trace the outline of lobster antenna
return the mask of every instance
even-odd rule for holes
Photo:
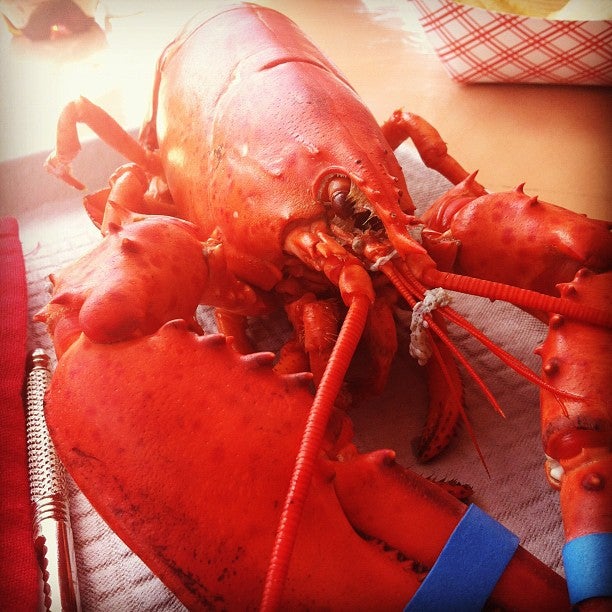
[[[507,301],[521,308],[546,312],[551,312],[567,316],[582,322],[605,327],[612,327],[612,313],[573,302],[563,298],[542,294],[538,292],[493,281],[464,276],[431,268],[425,271],[423,281],[429,286],[433,287],[438,286],[447,289],[497,300]]]
[[[329,419],[337,396],[365,326],[371,302],[370,298],[364,294],[354,293],[348,311],[328,363],[316,392],[308,417],[279,524],[265,582],[261,608],[263,612],[279,609],[290,561],[300,524],[304,506]]]
[[[441,306],[438,310],[445,318],[462,328],[483,345],[513,370],[530,382],[550,392],[559,400],[559,396],[575,399],[584,399],[579,395],[558,389],[537,375],[518,359],[497,345],[482,332],[456,311],[448,306]],[[417,288],[419,293],[424,293],[426,288],[422,285],[404,264],[400,263],[403,276],[397,280],[401,283],[401,278],[404,278]],[[494,283],[510,289],[521,289],[499,283]],[[476,281],[481,280],[470,277],[460,277]],[[543,295],[536,293],[536,296],[551,297]],[[603,314],[601,311],[594,311]]]
[[[441,307],[439,310],[443,316],[465,330],[473,337],[480,342],[503,362],[525,379],[539,387],[551,393],[560,401],[558,396],[561,396],[574,399],[584,399],[580,395],[559,389],[541,378],[517,358],[497,345],[480,330],[473,325],[456,311],[448,307]]]

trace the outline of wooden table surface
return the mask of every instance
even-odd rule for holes
[[[491,190],[507,190],[524,181],[526,192],[598,218],[612,218],[609,200],[612,122],[610,110],[610,88],[561,86],[495,85],[460,85],[451,80],[428,43],[418,21],[415,7],[407,0],[262,0],[262,4],[277,8],[292,17],[339,66],[381,122],[395,109],[402,106],[425,117],[438,128],[454,156],[468,169],[479,169],[480,180]],[[112,32],[107,33],[108,47],[98,53],[76,60],[77,53],[68,46],[59,60],[42,45],[42,53],[10,38],[5,30],[1,36],[0,75],[4,94],[0,106],[4,133],[0,158],[5,159],[52,147],[56,116],[64,102],[82,92],[106,108],[126,127],[138,126],[147,106],[155,58],[163,43],[173,35],[178,25],[203,5],[202,0],[177,3],[151,3],[141,0],[108,0],[105,5],[112,16]]]

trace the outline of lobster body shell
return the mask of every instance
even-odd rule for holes
[[[403,217],[401,209],[412,211],[402,170],[372,115],[333,65],[292,22],[277,13],[249,4],[225,10],[195,27],[190,27],[166,50],[159,63],[152,118],[144,125],[142,137],[149,147],[159,148],[166,179],[180,216],[197,224],[207,235],[219,229],[227,248],[257,261],[255,268],[268,270],[271,276],[251,279],[265,290],[273,285],[286,257],[282,250],[288,228],[325,218],[318,192],[320,180],[334,171],[344,173],[370,194],[373,206],[378,200],[388,205],[388,213]],[[194,138],[193,126],[197,126],[198,133]]]

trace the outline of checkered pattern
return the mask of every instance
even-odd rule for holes
[[[450,0],[413,0],[421,15],[420,21],[434,48],[450,76],[458,82],[498,82],[549,83],[583,85],[612,85],[612,21],[556,21],[495,12],[458,4]]]

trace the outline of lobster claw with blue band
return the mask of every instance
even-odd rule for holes
[[[63,353],[53,377],[46,404],[47,419],[57,451],[73,478],[107,523],[138,554],[190,610],[220,609],[243,610],[258,608],[283,500],[312,400],[308,377],[276,374],[269,353],[239,355],[223,336],[198,336],[185,322],[171,321],[152,334],[115,343],[92,342],[83,333]],[[281,609],[294,609],[304,605],[314,609],[401,610],[414,597],[427,597],[428,575],[453,581],[444,590],[451,601],[482,602],[512,610],[569,610],[565,580],[517,544],[517,539],[475,506],[468,507],[442,487],[400,466],[389,449],[360,454],[350,442],[351,424],[343,413],[335,410],[315,464],[281,598]],[[187,373],[180,384],[170,382],[177,372]],[[245,396],[245,389],[257,389],[255,396]]]
[[[550,320],[548,337],[537,351],[543,362],[542,373],[546,380],[575,393],[576,398],[567,398],[560,402],[544,389],[541,394],[541,411],[543,443],[547,458],[546,473],[550,484],[559,490],[566,544],[563,550],[563,560],[572,604],[588,603],[589,609],[608,606],[612,597],[612,421],[610,413],[610,373],[612,369],[612,333],[554,314]],[[561,294],[575,302],[604,307],[612,303],[612,273],[594,274],[583,268],[571,282],[560,285]],[[567,358],[567,346],[572,346],[572,359]]]
[[[444,612],[451,609],[460,612],[468,612],[483,609],[494,588],[516,551],[519,544],[519,538],[474,505],[470,505],[450,537],[430,571],[413,597],[405,608],[403,612]]]

